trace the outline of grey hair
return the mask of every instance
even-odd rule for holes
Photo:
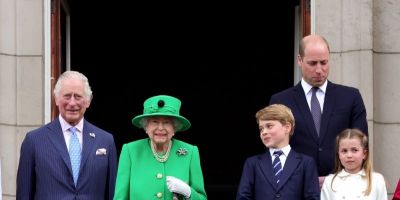
[[[91,99],[92,97],[92,91],[88,80],[86,76],[79,72],[75,71],[65,71],[63,74],[62,73],[58,79],[53,91],[55,96],[55,97],[59,97],[60,93],[61,87],[64,81],[70,79],[78,79],[84,82],[84,91],[87,99]]]
[[[183,125],[180,121],[175,118],[171,118],[173,119],[173,124],[175,131],[176,133],[176,131],[181,129]],[[145,117],[143,118],[142,118],[139,122],[143,129],[146,131],[146,128],[148,124],[148,121],[149,117]]]

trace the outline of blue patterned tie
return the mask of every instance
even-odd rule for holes
[[[274,151],[273,154],[275,157],[273,161],[273,166],[275,177],[276,175],[277,184],[279,184],[281,174],[282,170],[282,167],[281,162],[279,157],[284,153],[280,150],[276,150],[278,151]]]
[[[69,148],[69,154],[71,162],[72,170],[73,174],[73,178],[75,185],[76,186],[79,174],[80,165],[81,161],[81,147],[76,133],[77,129],[75,127],[71,127],[70,130],[71,134]]]
[[[320,104],[316,96],[316,92],[317,92],[319,88],[317,87],[313,87],[312,89],[311,106],[311,112],[314,122],[314,123],[318,136],[320,133],[321,115],[321,109]]]

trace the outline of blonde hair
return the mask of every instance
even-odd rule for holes
[[[290,108],[282,104],[272,104],[258,111],[255,116],[258,124],[260,120],[276,120],[280,122],[281,124],[285,124],[289,123],[291,124],[291,128],[290,135],[292,135],[294,131],[295,124],[295,120]]]
[[[341,140],[346,139],[354,139],[354,138],[359,140],[362,146],[365,151],[366,156],[362,164],[362,170],[363,168],[366,174],[367,183],[367,187],[365,191],[363,191],[364,195],[367,196],[370,194],[372,186],[372,174],[373,170],[372,167],[372,163],[369,154],[369,148],[368,137],[361,131],[357,129],[346,129],[340,133],[336,138],[336,145],[335,166],[335,173],[331,183],[331,187],[334,192],[333,186],[333,182],[336,177],[340,171],[341,171],[345,168],[344,167],[341,163],[339,157],[339,144]]]

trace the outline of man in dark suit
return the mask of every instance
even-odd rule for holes
[[[333,172],[335,156],[335,137],[342,131],[347,128],[358,128],[368,135],[368,130],[365,106],[360,93],[358,89],[341,85],[335,84],[327,80],[329,72],[329,45],[324,37],[317,35],[310,35],[303,38],[300,43],[299,50],[299,54],[297,58],[298,64],[302,72],[302,81],[295,86],[273,95],[270,100],[270,104],[280,103],[289,107],[294,114],[296,125],[293,137],[290,141],[291,146],[297,151],[313,157],[317,163],[320,185],[322,185],[325,176]],[[319,111],[319,120],[317,116],[315,122],[313,117],[318,115],[311,110],[313,97],[319,101],[315,104]],[[313,90],[315,91],[313,96]]]
[[[110,200],[113,198],[116,175],[117,161],[116,149],[113,137],[111,134],[95,126],[84,119],[84,113],[91,103],[92,93],[87,78],[81,73],[74,71],[67,71],[61,75],[56,84],[54,89],[55,101],[61,114],[54,121],[28,133],[27,134],[22,144],[17,177],[17,200],[72,200],[76,199],[83,200]],[[74,156],[70,152],[77,152]]]

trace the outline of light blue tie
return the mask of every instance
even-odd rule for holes
[[[78,130],[74,127],[72,127],[69,129],[71,133],[69,148],[69,154],[71,162],[73,177],[73,178],[75,185],[76,186],[79,174],[80,165],[81,161],[81,148],[76,132]]]

